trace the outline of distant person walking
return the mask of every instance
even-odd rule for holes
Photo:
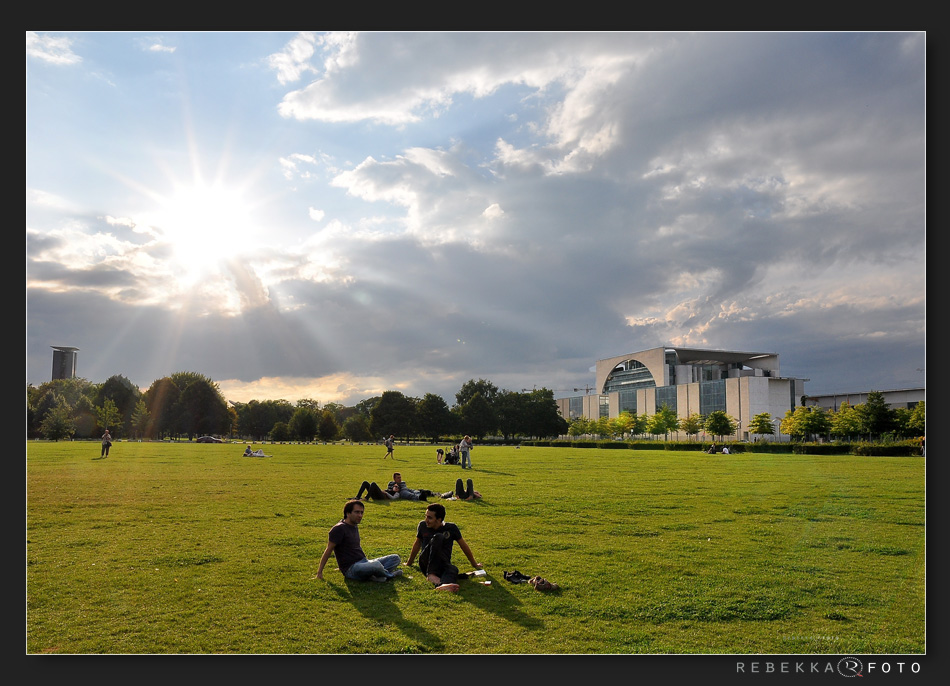
[[[101,453],[100,457],[107,457],[112,444],[112,438],[110,433],[108,429],[106,429],[102,437],[101,446]]]
[[[383,459],[386,459],[386,457],[391,457],[394,461],[394,435],[390,433],[390,436],[385,440],[385,444],[387,448],[387,452]]]
[[[472,470],[471,455],[471,451],[473,448],[473,443],[471,438],[469,435],[465,435],[458,445],[460,454],[460,460],[461,468],[465,469],[466,467]]]

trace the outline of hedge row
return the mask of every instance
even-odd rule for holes
[[[726,443],[733,454],[747,452],[785,454],[833,455],[850,454],[861,456],[920,456],[921,452],[920,446],[910,441],[898,443],[875,444],[871,443],[798,443],[788,442]],[[710,448],[711,443],[672,441],[620,441],[604,440],[600,441],[584,440],[571,441],[567,440],[522,441],[522,446],[549,447],[647,450],[667,450],[705,452]],[[721,450],[722,444],[717,444],[717,448]]]

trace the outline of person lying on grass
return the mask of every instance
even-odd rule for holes
[[[467,479],[467,484],[463,487],[462,479],[458,478],[456,482],[455,491],[450,491],[440,494],[440,497],[444,499],[450,499],[454,497],[461,500],[473,500],[482,498],[482,494],[473,488],[473,481],[471,478]]]
[[[424,501],[435,494],[432,490],[424,489],[411,489],[401,476],[400,472],[395,472],[386,489],[382,489],[374,482],[363,481],[355,499],[359,500],[363,499],[363,493],[367,492],[367,498],[378,500],[393,500],[398,499]]]
[[[405,564],[410,567],[419,555],[419,568],[429,581],[435,585],[436,590],[456,592],[460,589],[457,581],[460,571],[451,561],[453,541],[457,541],[460,548],[474,568],[479,568],[483,565],[477,561],[456,524],[445,521],[445,507],[439,503],[432,503],[426,508],[425,517],[417,526],[417,534],[408,559]]]
[[[350,500],[344,505],[343,519],[330,529],[327,546],[320,561],[316,578],[323,580],[323,570],[331,554],[335,556],[340,570],[346,578],[351,580],[384,582],[403,573],[399,567],[401,559],[398,553],[368,560],[361,547],[358,527],[364,516],[364,504],[357,500]]]

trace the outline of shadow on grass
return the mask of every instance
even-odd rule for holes
[[[543,628],[544,625],[542,621],[523,612],[521,608],[522,602],[497,580],[491,578],[492,586],[486,586],[479,582],[472,579],[466,579],[459,582],[460,588],[458,594],[467,601],[488,612],[532,630]]]
[[[431,632],[425,627],[406,618],[397,605],[398,593],[395,585],[403,582],[399,578],[384,584],[352,580],[344,578],[346,593],[337,584],[332,586],[340,597],[345,599],[358,611],[369,620],[393,626],[418,646],[425,646],[426,652],[438,653],[446,650],[445,644],[438,634]],[[374,593],[365,593],[369,586]]]

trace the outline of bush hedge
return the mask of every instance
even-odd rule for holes
[[[724,445],[729,447],[731,453],[736,454],[747,452],[785,454],[833,455],[850,454],[860,456],[920,456],[921,452],[920,445],[912,441],[906,441],[898,443],[818,443],[778,442],[764,441],[750,444],[741,442],[716,444],[719,451]],[[549,447],[687,451],[706,452],[713,442],[681,441],[630,440],[625,441],[607,440],[535,440],[521,442],[522,446]]]

